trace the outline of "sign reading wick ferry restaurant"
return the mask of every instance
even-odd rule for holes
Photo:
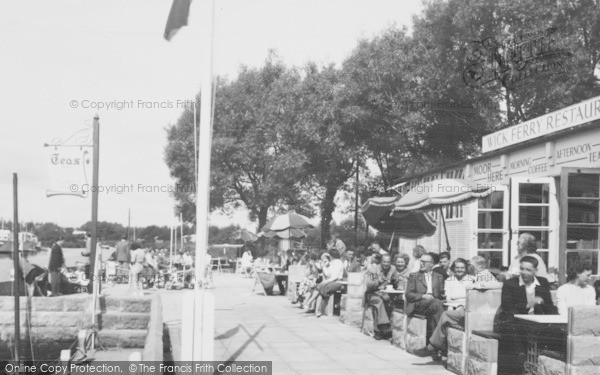
[[[559,110],[513,126],[482,137],[482,152],[485,153],[533,139],[595,120],[600,119],[600,96],[588,100]]]

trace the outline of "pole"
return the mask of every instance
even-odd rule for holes
[[[359,194],[359,159],[357,154],[356,159],[356,178],[355,185],[356,183],[355,190],[355,213],[354,222],[355,220],[354,227],[354,247],[356,248],[358,245],[358,216]]]
[[[128,210],[128,219],[127,236],[128,241],[130,237],[130,225],[131,221],[130,208]]]
[[[96,113],[93,123],[93,157],[92,198],[92,220],[90,254],[90,273],[89,277],[90,283],[89,292],[93,294],[94,288],[94,282],[100,280],[93,280],[98,275],[95,275],[97,244],[98,239],[97,234],[98,208],[98,195],[99,173],[99,117]]]
[[[169,267],[169,273],[172,267],[173,249],[173,227],[171,224],[170,229],[170,248]]]
[[[445,219],[444,217],[444,213],[441,207],[440,208],[440,214],[443,225],[445,236],[447,248],[446,250],[449,252],[451,251],[451,247],[449,241],[448,236]]]
[[[16,173],[13,173],[13,254],[14,276],[13,286],[14,304],[14,324],[15,346],[15,360],[18,365],[20,362],[20,285],[21,275],[19,261],[19,232],[18,209],[18,178]]]
[[[183,231],[184,229],[183,224],[182,213],[180,213],[180,218],[181,234],[180,233],[181,237],[180,243],[183,250],[184,239],[184,235]]]
[[[210,189],[210,163],[212,138],[213,62],[214,0],[206,0],[199,2],[203,8],[198,11],[199,17],[198,23],[203,27],[201,44],[204,48],[201,55],[203,59],[203,69],[201,79],[201,97],[200,120],[198,147],[199,152],[198,161],[198,177],[196,183],[196,251],[193,299],[184,297],[182,321],[182,348],[181,359],[185,361],[209,361],[213,360],[214,334],[214,298],[211,292],[204,290],[207,284],[204,279],[205,274],[208,239],[208,224]]]

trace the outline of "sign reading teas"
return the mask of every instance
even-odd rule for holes
[[[482,139],[482,153],[488,152],[536,138],[598,119],[600,119],[600,96],[588,100],[539,117],[485,136]]]

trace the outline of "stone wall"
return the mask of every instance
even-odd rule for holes
[[[498,341],[494,339],[482,337],[471,333],[467,344],[468,348],[468,355],[466,363],[466,375],[493,375],[497,374],[498,353]]]
[[[600,306],[580,306],[569,309],[569,333],[568,338],[567,361],[570,366],[570,374],[600,374]]]
[[[52,297],[30,297],[30,316],[27,312],[27,306],[28,302],[26,297],[20,297],[20,333],[21,347],[29,347],[29,340],[33,343],[36,358],[43,359],[55,358],[61,350],[68,348],[77,338],[78,330],[91,326],[91,316],[87,311],[90,305],[92,296],[86,294]],[[7,352],[9,343],[14,339],[14,296],[1,296],[0,301],[0,354],[3,358]]]

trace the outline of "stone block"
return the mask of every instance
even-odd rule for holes
[[[39,342],[47,342],[51,343],[56,342],[71,342],[76,339],[78,334],[79,328],[75,327],[33,327],[31,333],[32,340],[36,343]]]
[[[562,361],[542,355],[538,357],[538,367],[539,375],[567,375],[566,367],[566,363]]]
[[[37,311],[32,313],[31,322],[32,327],[82,327],[82,320],[83,312],[55,312],[41,311]]]
[[[426,337],[424,336],[415,336],[408,334],[407,333],[406,338],[406,350],[411,353],[412,353],[417,350],[422,349],[426,347]]]
[[[347,274],[348,276],[348,286],[352,285],[354,286],[358,286],[363,285],[364,281],[364,277],[365,273],[363,272],[352,272]]]
[[[362,323],[362,312],[360,313],[346,311],[343,317],[344,318],[340,317],[340,321],[341,320],[343,319],[343,323],[354,327],[360,327]]]
[[[427,334],[427,320],[415,317],[408,317],[407,324],[407,333],[414,336],[421,336],[425,338]]]
[[[570,334],[574,336],[600,336],[600,306],[582,306],[571,309],[570,322],[571,320]]]
[[[394,311],[392,314],[391,324],[393,329],[404,330],[404,322],[405,314],[398,311]]]
[[[468,357],[466,364],[466,375],[496,375],[497,371],[497,363],[492,363],[481,361],[476,358]]]
[[[58,297],[63,299],[63,311],[85,311],[90,305],[92,297],[91,295],[81,294],[73,295]]]
[[[99,344],[106,348],[143,348],[146,340],[147,334],[147,330],[103,330],[98,333]]]
[[[349,298],[358,298],[363,299],[365,295],[365,287],[362,285],[348,285],[347,288],[347,294]]]
[[[454,328],[449,327],[447,330],[447,346],[449,351],[451,351],[463,353],[465,350],[464,346],[465,332]]]
[[[362,315],[364,302],[362,298],[352,298],[348,296],[346,296],[345,303],[345,310],[350,313],[355,312],[361,314]]]
[[[63,311],[64,307],[64,302],[63,297],[54,297],[50,298],[38,297],[34,297],[32,300],[32,311]],[[83,309],[79,311],[85,311]]]
[[[497,310],[501,304],[501,290],[468,290],[467,293],[467,300],[466,304],[465,309],[468,312],[476,311],[484,308]]]
[[[448,370],[457,374],[463,374],[462,362],[463,360],[463,354],[458,352],[448,351],[447,362],[446,366],[447,370]]]
[[[365,335],[372,336],[374,335],[374,321],[372,312],[372,308],[365,308],[364,311],[364,321],[362,329],[362,331]]]
[[[151,306],[151,298],[147,297],[106,297],[104,303],[104,307],[105,311],[115,311],[130,312],[149,313]]]
[[[600,337],[588,336],[569,336],[569,343],[571,350],[571,366],[600,366]]]
[[[149,314],[137,313],[116,313],[112,312],[110,313],[105,313],[101,315],[100,325],[101,329],[146,329],[148,325],[149,319]]]
[[[483,308],[479,310],[472,312],[466,312],[465,317],[465,328],[470,332],[474,330],[489,331],[494,331],[494,323],[497,312],[497,310],[487,308]]]
[[[402,349],[406,349],[406,332],[405,332],[394,327],[392,327],[392,345],[393,345]]]
[[[471,334],[469,338],[468,344],[468,352],[470,358],[476,358],[482,361],[491,363],[493,362],[497,362],[498,354],[498,341],[494,339],[490,339],[486,338],[473,334]]]

